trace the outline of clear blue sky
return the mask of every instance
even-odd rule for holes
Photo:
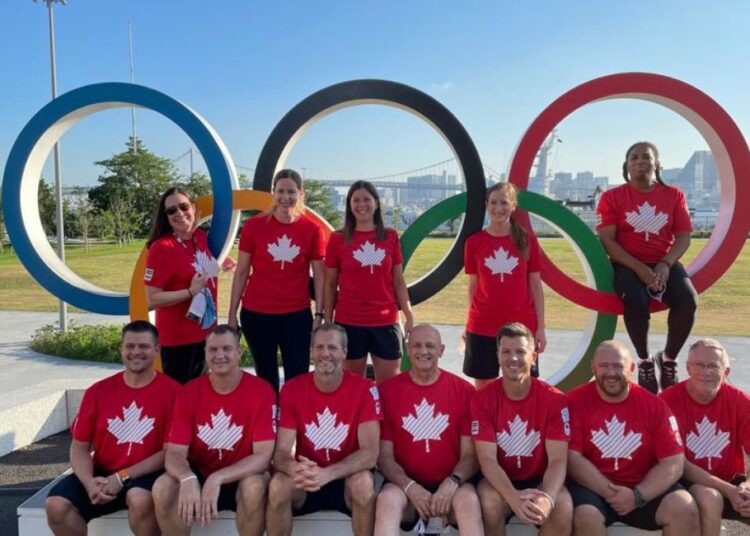
[[[475,141],[484,164],[503,172],[521,135],[539,112],[566,90],[595,77],[618,72],[649,71],[676,77],[707,92],[729,112],[746,136],[750,129],[750,74],[749,5],[746,1],[701,2],[690,0],[612,2],[594,1],[469,2],[439,1],[322,2],[240,1],[69,0],[67,6],[55,8],[59,91],[64,92],[89,83],[128,80],[128,20],[133,23],[136,82],[158,89],[186,103],[209,121],[223,138],[238,165],[255,167],[261,147],[278,120],[302,98],[328,85],[355,78],[384,78],[411,85],[437,98],[459,118]],[[449,158],[453,155],[441,137],[410,114],[379,105],[342,110],[318,122],[296,145],[287,163],[319,178],[355,179],[400,172]],[[599,175],[617,176],[625,147],[637,139],[650,139],[660,146],[665,167],[681,167],[694,150],[708,147],[694,128],[674,113],[651,103],[619,100],[589,105],[561,123],[553,165],[556,172],[590,170]],[[30,0],[3,0],[0,10],[0,112],[0,162],[4,167],[11,145],[27,120],[50,99],[47,8]],[[73,127],[62,141],[64,184],[94,184],[99,171],[92,163],[122,150],[131,128],[127,110],[113,110],[95,115]],[[186,136],[156,113],[138,111],[138,134],[148,147],[164,157],[176,158],[191,146]],[[188,159],[182,159],[179,168],[186,172]]]

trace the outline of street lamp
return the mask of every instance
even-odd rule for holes
[[[65,262],[64,237],[64,229],[61,168],[59,143],[55,143],[54,150],[55,191],[56,203],[57,243],[57,253],[62,262]],[[57,97],[56,63],[54,29],[54,17],[53,8],[54,4],[58,3],[62,5],[67,5],[67,0],[43,0],[48,9],[50,55],[51,73],[51,86],[52,100]],[[68,324],[67,313],[67,305],[61,298],[59,301],[59,325],[61,331],[67,331]],[[36,4],[40,0],[34,0]]]

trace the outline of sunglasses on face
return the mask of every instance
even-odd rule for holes
[[[178,210],[184,213],[190,212],[191,204],[184,202],[176,205],[170,206],[165,208],[165,212],[168,216],[172,216],[176,214]]]

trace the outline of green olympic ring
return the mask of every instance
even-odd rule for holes
[[[525,190],[520,190],[518,198],[519,208],[537,215],[560,231],[572,244],[583,264],[588,284],[594,283],[596,290],[613,292],[613,274],[611,264],[607,255],[596,236],[581,219],[564,206],[542,195]],[[583,336],[573,353],[559,370],[548,379],[549,383],[564,391],[587,382],[592,378],[589,362],[596,348],[601,342],[613,338],[617,322],[617,315],[601,313],[591,310]],[[435,205],[417,218],[401,237],[401,242],[405,268],[414,252],[427,235],[445,221],[462,214],[466,205],[465,192],[446,199]],[[408,357],[405,357],[405,362],[402,366],[408,367]]]

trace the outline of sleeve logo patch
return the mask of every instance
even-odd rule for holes
[[[153,275],[154,271],[153,268],[148,268],[145,270],[144,277],[144,281],[149,282],[152,280]]]
[[[471,434],[474,436],[478,435],[479,431],[479,424],[478,420],[472,420],[471,425]]]

